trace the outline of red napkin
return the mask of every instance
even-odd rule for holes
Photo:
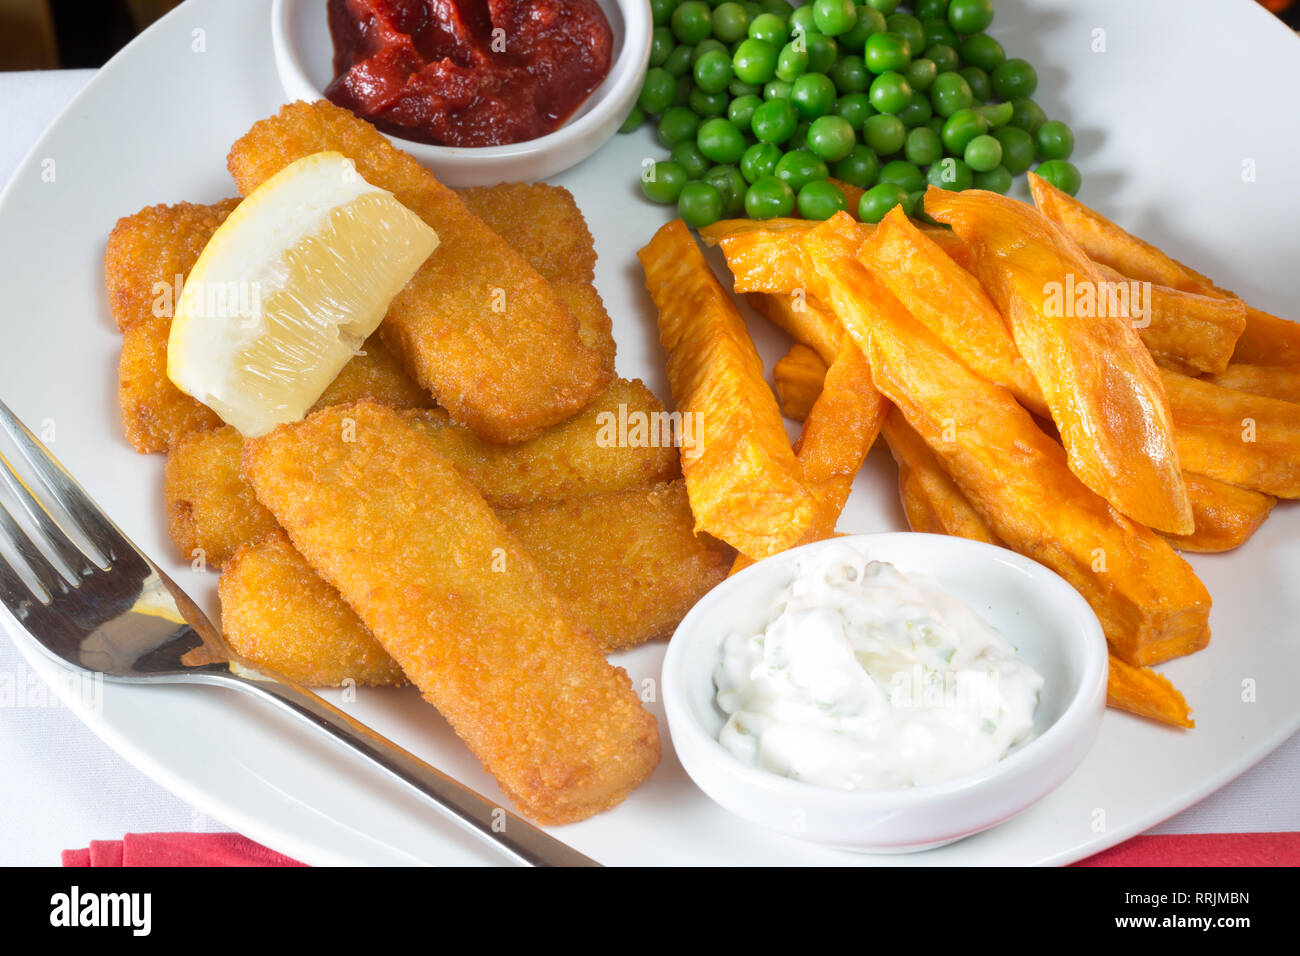
[[[229,833],[145,833],[141,834],[126,834],[122,841],[92,841],[87,849],[66,850],[61,853],[63,867],[297,867],[303,864],[237,834]]]

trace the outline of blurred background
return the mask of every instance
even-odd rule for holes
[[[179,4],[181,0],[0,0],[0,70],[21,70],[98,67],[152,22]],[[1294,29],[1300,30],[1300,0],[1257,0]],[[247,0],[227,0],[231,2],[251,2]]]

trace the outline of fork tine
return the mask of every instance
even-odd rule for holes
[[[16,617],[23,602],[40,601],[39,597],[30,589],[16,572],[6,558],[0,553],[0,600]]]
[[[73,574],[80,578],[93,573],[89,560],[81,550],[67,535],[49,512],[34,496],[26,483],[13,467],[6,456],[0,453],[0,476],[16,497],[26,512],[35,523],[41,535]]]
[[[40,584],[52,599],[64,591],[67,586],[58,572],[40,551],[4,507],[0,505],[0,533],[9,539]]]
[[[15,443],[43,482],[109,563],[132,552],[134,548],[121,532],[108,520],[89,496],[58,461],[13,413],[4,402],[0,400],[0,425]]]

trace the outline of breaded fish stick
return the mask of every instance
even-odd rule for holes
[[[351,358],[313,406],[314,410],[368,399],[397,408],[430,408],[434,406],[433,397],[405,372],[396,358],[383,343],[379,335],[375,334],[366,340],[361,349]]]
[[[243,463],[260,501],[274,513],[299,551],[332,584],[525,814],[546,825],[578,821],[617,804],[654,769],[661,752],[655,718],[642,706],[625,671],[611,666],[517,539],[504,528],[483,499],[439,452],[429,433],[386,406],[362,403],[328,409],[248,443]]]
[[[178,389],[166,375],[167,353],[171,321],[171,316],[151,317],[132,326],[124,335],[119,364],[118,396],[122,423],[127,441],[140,453],[165,453],[188,433],[218,427],[222,421],[215,413]]]
[[[380,330],[386,342],[450,415],[489,441],[512,443],[526,440],[582,409],[609,384],[601,356],[581,343],[576,321],[545,279],[415,159],[392,146],[373,126],[329,102],[296,102],[257,124],[232,147],[227,163],[241,193],[245,195],[291,162],[322,150],[336,150],[353,159],[363,179],[389,191],[439,233],[440,245],[393,302]]]
[[[240,548],[222,573],[219,586],[224,636],[232,648],[243,657],[306,686],[339,687],[352,680],[357,686],[396,686],[408,683],[401,669],[337,592],[318,575],[277,527],[274,532],[257,543]]]
[[[596,256],[594,241],[582,212],[567,189],[541,182],[528,183],[503,183],[493,186],[464,188],[456,191],[469,210],[506,241],[547,280],[570,279],[588,283],[593,281]]]

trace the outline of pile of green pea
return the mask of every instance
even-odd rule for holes
[[[660,142],[672,152],[667,160],[645,164],[641,178],[644,194],[656,203],[675,204],[682,220],[697,228],[722,218],[791,216],[822,220],[847,207],[847,198],[832,178],[865,190],[855,212],[862,221],[877,222],[897,204],[910,215],[924,216],[922,198],[927,184],[956,191],[974,187],[1006,194],[1014,179],[1038,162],[1037,174],[1073,196],[1082,184],[1079,170],[1068,161],[1075,143],[1070,126],[1048,117],[1032,98],[1039,80],[1031,63],[1007,56],[1001,44],[986,32],[994,18],[993,0],[862,0],[815,0],[797,8],[782,0],[650,0],[654,26],[650,66],[637,104],[620,130],[629,133],[654,116]]]

